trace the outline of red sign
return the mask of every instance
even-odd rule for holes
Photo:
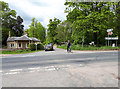
[[[114,33],[112,32],[108,32],[108,35],[112,35]]]

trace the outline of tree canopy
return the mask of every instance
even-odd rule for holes
[[[82,38],[84,35],[85,39],[85,43],[87,44],[92,41],[93,41],[99,46],[100,44],[103,45],[105,44],[105,38],[107,35],[107,34],[106,30],[109,29],[113,28],[114,29],[113,32],[114,32],[113,36],[118,36],[120,37],[119,33],[120,29],[120,27],[118,25],[120,21],[120,16],[119,12],[120,12],[119,8],[120,6],[120,2],[69,2],[66,0],[65,4],[63,5],[66,5],[66,9],[65,12],[69,14],[65,17],[67,17],[67,21],[69,21],[73,24],[71,26],[73,30],[71,37],[73,40],[75,44],[80,44],[82,42]]]
[[[23,21],[23,20],[20,16],[16,16],[16,11],[15,10],[11,10],[9,7],[8,3],[4,2],[5,1],[0,1],[0,4],[2,7],[0,11],[0,13],[2,17],[0,19],[2,23],[2,44],[4,45],[8,44],[6,43],[8,36],[10,30],[12,35],[13,36],[21,36],[23,33],[24,25],[22,25]]]
[[[57,41],[55,38],[55,37],[57,34],[56,29],[58,25],[61,21],[59,19],[55,18],[54,19],[50,19],[49,22],[47,32],[48,30],[48,32],[47,36],[48,34],[47,38],[49,38],[49,42],[56,43]]]
[[[34,19],[33,17],[31,25],[29,25],[30,29],[29,27],[28,32],[29,37],[35,37],[39,39],[42,43],[45,41],[45,37],[46,33],[45,34],[46,29],[45,28],[41,23],[36,20],[35,21],[35,17]]]

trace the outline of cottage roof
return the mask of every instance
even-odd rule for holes
[[[18,41],[28,41],[26,40],[30,41],[29,40],[33,41],[37,41],[40,42],[40,40],[38,40],[38,39],[33,37],[31,38],[27,37],[29,36],[24,35],[20,37],[8,37],[7,42]]]
[[[9,37],[7,40],[7,42],[11,42],[15,40],[17,37]]]
[[[39,41],[37,42],[41,41],[34,37],[30,38],[34,41]]]
[[[14,40],[33,40],[28,37],[29,36],[24,35],[20,37],[18,37]]]

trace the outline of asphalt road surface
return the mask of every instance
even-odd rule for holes
[[[118,51],[96,51],[98,52],[92,51],[72,51],[72,53],[67,53],[66,50],[56,48],[55,51],[47,51],[49,52],[42,51],[34,53],[25,54],[15,55],[4,56],[2,59],[2,70],[0,71],[2,74],[2,86],[5,87],[118,87],[118,82],[119,78],[118,73]]]

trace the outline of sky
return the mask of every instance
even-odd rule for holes
[[[66,8],[64,4],[65,2],[65,0],[1,0],[4,1],[9,4],[9,8],[16,11],[17,12],[17,16],[21,16],[22,17],[24,22],[23,21],[24,29],[28,29],[30,24],[31,24],[31,19],[34,17],[46,28],[48,28],[47,26],[49,23],[49,19],[54,19],[54,17],[55,17],[61,20],[62,21],[66,20],[66,13],[64,13],[65,8]]]

